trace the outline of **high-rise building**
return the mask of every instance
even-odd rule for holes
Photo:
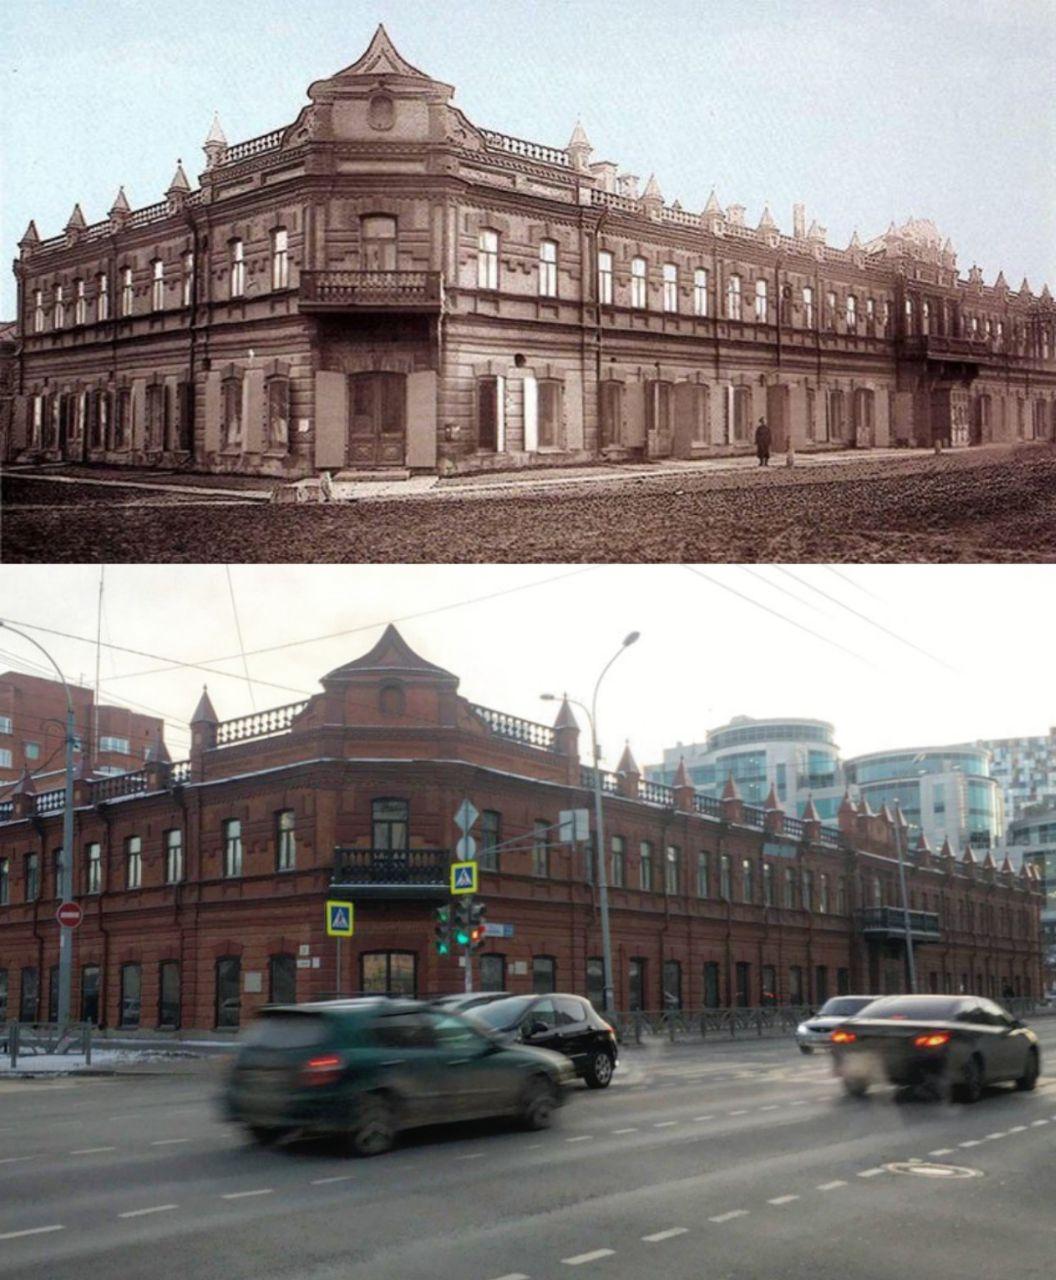
[[[1003,791],[1006,821],[1012,823],[1021,817],[1027,809],[1046,804],[1056,805],[1056,727],[1052,727],[1047,735],[985,740],[978,740],[977,745],[991,752],[991,775],[996,778]]]

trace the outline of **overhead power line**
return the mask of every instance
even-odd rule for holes
[[[230,565],[225,564],[226,577],[234,618],[237,637],[252,707],[256,712],[256,701],[252,681],[250,677],[248,665],[233,584]]]

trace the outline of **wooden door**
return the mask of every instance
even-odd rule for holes
[[[402,466],[405,460],[405,419],[406,387],[404,374],[375,372],[352,375],[350,379],[349,441],[348,460],[351,466]]]

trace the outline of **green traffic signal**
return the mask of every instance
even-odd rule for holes
[[[436,944],[437,953],[442,956],[450,955],[450,943],[445,939],[439,939]]]
[[[463,927],[459,927],[455,934],[455,941],[461,946],[467,946],[470,941],[470,934],[469,930]]]

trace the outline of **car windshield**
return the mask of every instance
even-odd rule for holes
[[[951,998],[936,998],[890,997],[877,1000],[865,1011],[867,1018],[876,1019],[922,1021],[948,1021],[954,1017],[960,1005],[960,1000]]]
[[[247,1028],[242,1037],[242,1043],[256,1047],[285,1049],[309,1047],[323,1042],[327,1037],[326,1019],[319,1014],[299,1013],[286,1013],[266,1014],[260,1017]]]
[[[829,1000],[823,1005],[816,1016],[822,1017],[849,1016],[855,1013],[874,1001],[874,997],[838,997]]]
[[[470,1012],[472,1017],[497,1030],[505,1030],[511,1028],[519,1022],[531,1003],[532,997],[513,997],[476,1006]]]

